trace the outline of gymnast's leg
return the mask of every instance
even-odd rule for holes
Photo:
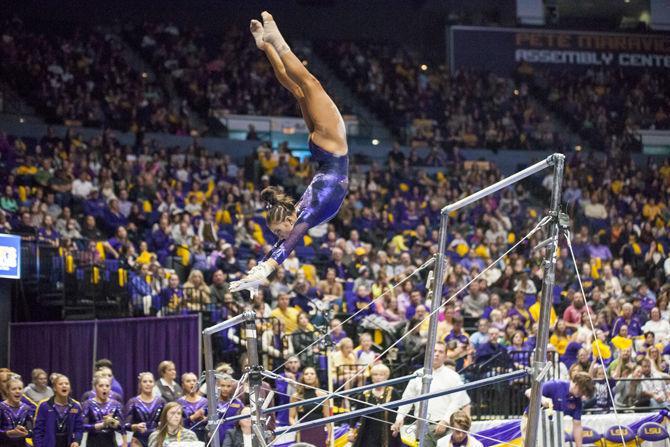
[[[314,125],[310,137],[314,143],[327,151],[339,156],[346,155],[348,151],[344,122],[340,113],[335,104],[325,91],[318,80],[313,76],[290,49],[281,35],[273,18],[267,11],[262,13],[264,31],[263,40],[273,46],[281,59],[289,78],[300,87],[304,96],[306,114]]]
[[[251,20],[250,29],[255,41],[257,47],[265,53],[273,69],[274,73],[280,84],[290,92],[298,102],[304,120],[310,133],[314,132],[314,126],[307,112],[304,95],[300,87],[288,77],[283,63],[273,45],[263,41],[263,26],[258,20]]]

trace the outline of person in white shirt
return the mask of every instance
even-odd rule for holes
[[[438,447],[483,447],[483,444],[473,436],[469,434],[471,426],[471,418],[465,411],[458,411],[453,413],[450,419],[450,427],[452,431],[451,433],[438,441]]]
[[[75,179],[72,183],[72,194],[77,197],[83,198],[87,198],[91,191],[95,188],[90,178],[89,174],[84,170],[80,175],[78,179]]]
[[[442,438],[446,433],[451,416],[455,412],[461,410],[469,414],[471,401],[466,391],[461,391],[428,400],[427,418],[430,422],[424,445],[428,447],[435,447],[438,439]],[[430,393],[455,387],[463,383],[459,374],[444,365],[446,358],[446,346],[443,342],[439,341],[435,344],[433,362],[433,377],[430,387]],[[401,399],[406,399],[421,395],[422,381],[421,376],[409,381]],[[404,422],[405,417],[412,408],[412,404],[400,406],[395,422],[391,428],[394,433],[398,434]],[[419,403],[414,403],[414,414],[418,416]],[[424,369],[420,369],[417,373],[421,373]]]
[[[643,333],[650,332],[654,333],[657,342],[665,344],[670,340],[670,322],[661,318],[661,313],[658,307],[654,307],[650,312],[650,318],[642,327]]]

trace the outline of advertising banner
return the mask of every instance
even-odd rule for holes
[[[20,279],[20,271],[21,261],[21,250],[20,246],[21,242],[21,237],[13,235],[0,234],[0,278]]]
[[[508,28],[454,26],[449,29],[449,53],[450,66],[452,70],[467,68],[486,70],[505,76],[511,74],[519,64],[524,63],[551,69],[563,70],[568,69],[583,70],[587,68],[602,68],[634,70],[670,70],[670,34],[635,34]]]

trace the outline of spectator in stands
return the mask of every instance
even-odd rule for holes
[[[642,390],[641,381],[644,377],[642,373],[642,367],[633,365],[621,367],[620,378],[632,380],[618,380],[613,391],[615,395],[615,404],[619,407],[633,407],[640,403],[642,398]]]
[[[165,360],[158,365],[159,380],[155,384],[153,391],[153,395],[156,397],[162,397],[167,402],[173,402],[180,398],[183,394],[183,390],[176,381],[177,373],[175,364],[171,361]]]
[[[227,447],[244,447],[252,442],[253,437],[252,430],[252,426],[251,418],[246,418],[238,421],[235,426],[226,433],[222,446]],[[244,407],[239,414],[244,415],[249,415],[250,411],[249,407]],[[246,139],[250,139],[248,135]]]
[[[358,370],[358,360],[354,352],[354,345],[352,339],[347,337],[342,339],[337,345],[337,350],[332,354],[330,363],[331,367],[331,372],[338,387],[343,385],[347,388],[352,388],[352,382],[355,387],[356,383],[352,380],[354,377]],[[357,376],[360,382],[361,376]]]
[[[290,333],[291,343],[294,351],[301,361],[302,365],[315,366],[315,355],[317,355],[319,351],[319,347],[316,341],[318,337],[314,329],[309,320],[309,316],[304,312],[300,312],[297,317],[297,326],[295,330]]]
[[[198,440],[196,434],[183,426],[182,407],[176,402],[170,402],[165,405],[157,430],[152,433],[148,442],[148,447],[160,447],[175,442],[193,442]]]
[[[294,308],[289,306],[290,299],[288,295],[284,293],[279,295],[277,299],[277,307],[272,310],[271,316],[280,320],[284,325],[286,334],[291,334],[298,328],[298,316],[300,312]]]
[[[361,418],[355,429],[350,432],[349,440],[353,442],[353,447],[360,447],[368,445],[372,443],[378,444],[382,447],[400,447],[401,441],[399,437],[393,435],[388,424],[392,424],[390,412],[386,411],[381,411],[378,413],[373,413],[370,418]],[[391,386],[382,386],[367,391],[363,393],[361,400],[371,405],[378,405],[382,403],[399,400],[399,393]],[[385,365],[380,363],[372,367],[370,374],[372,379],[372,383],[379,383],[388,380],[390,376],[390,369]]]
[[[488,337],[489,321],[487,318],[480,318],[477,327],[477,331],[473,333],[470,337],[470,342],[475,350],[476,351],[480,346],[488,341]]]
[[[32,401],[37,402],[48,399],[53,396],[54,393],[52,388],[48,384],[48,377],[46,372],[40,368],[33,369],[31,374],[32,382],[26,386],[23,391],[24,395],[31,399]]]
[[[482,316],[486,307],[489,303],[489,296],[480,289],[480,285],[477,280],[470,285],[468,294],[463,298],[462,307],[463,312],[468,316],[478,318]]]
[[[553,333],[550,338],[550,343],[555,347],[557,351],[561,356],[565,354],[566,349],[569,343],[569,339],[566,326],[563,320],[559,319],[554,327]]]
[[[326,396],[326,393],[320,389],[320,383],[315,369],[311,367],[306,367],[303,371],[302,376],[299,380],[301,385],[296,387],[296,391],[291,397],[291,402],[296,402],[313,398]],[[299,407],[292,407],[289,411],[289,424],[294,425],[300,420],[301,422],[329,417],[330,413],[330,404],[326,399],[323,403],[311,404],[306,404]],[[298,440],[301,442],[310,443],[316,445],[324,445],[329,436],[333,436],[329,425],[302,430],[298,434]]]
[[[489,360],[495,357],[503,356],[507,349],[500,343],[500,333],[498,329],[494,327],[490,327],[488,330],[488,341],[480,345],[476,352],[476,357],[475,362],[480,364]]]
[[[189,274],[187,281],[183,285],[185,306],[190,310],[195,311],[202,310],[211,303],[210,288],[206,285],[203,273],[197,269],[193,269]]]
[[[425,441],[430,445],[436,445],[438,440],[446,434],[447,426],[452,414],[460,410],[468,414],[470,410],[470,399],[467,393],[463,391],[429,400],[427,418],[434,423],[430,424],[429,432]],[[462,379],[455,371],[444,365],[446,358],[446,347],[443,342],[437,342],[434,349],[433,370],[433,379],[431,383],[431,391],[457,386],[462,383]],[[421,386],[421,379],[411,379],[402,395],[403,400],[420,394]],[[390,429],[397,435],[412,405],[400,406],[395,422]]]
[[[337,281],[336,271],[333,267],[326,270],[326,277],[324,280],[320,281],[317,287],[321,299],[329,303],[332,302],[336,302],[342,299],[344,293],[343,288],[341,283]]]

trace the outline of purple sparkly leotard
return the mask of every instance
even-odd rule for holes
[[[328,221],[334,217],[340,209],[348,190],[348,155],[336,156],[319,147],[310,140],[309,145],[311,160],[317,164],[316,173],[296,206],[298,218],[290,234],[286,239],[278,241],[265,259],[271,258],[281,265],[302,239],[309,229]]]
[[[183,423],[184,427],[195,432],[200,441],[206,441],[206,427],[207,421],[203,420],[195,422],[190,419],[193,414],[200,409],[204,410],[206,417],[207,413],[207,398],[201,397],[197,402],[189,402],[184,396],[176,401],[181,404],[183,409]]]
[[[0,445],[7,447],[23,447],[27,445],[24,438],[12,438],[7,435],[7,432],[14,429],[19,425],[31,431],[33,425],[34,409],[24,403],[20,403],[18,407],[13,407],[5,402],[0,402]]]
[[[99,402],[95,398],[91,398],[83,404],[84,430],[88,432],[87,446],[92,447],[105,447],[115,445],[115,431],[125,434],[125,429],[122,404],[117,401],[110,399],[103,403]],[[100,422],[103,422],[105,415],[110,415],[119,422],[118,428],[104,428],[100,430],[96,430],[95,425]]]
[[[125,416],[125,427],[126,431],[131,431],[133,424],[145,423],[147,430],[143,433],[137,432],[133,433],[133,437],[137,439],[143,446],[147,447],[149,437],[154,430],[158,427],[161,413],[166,403],[165,400],[160,397],[154,399],[148,403],[144,401],[138,396],[130,399],[127,403],[124,410]]]

